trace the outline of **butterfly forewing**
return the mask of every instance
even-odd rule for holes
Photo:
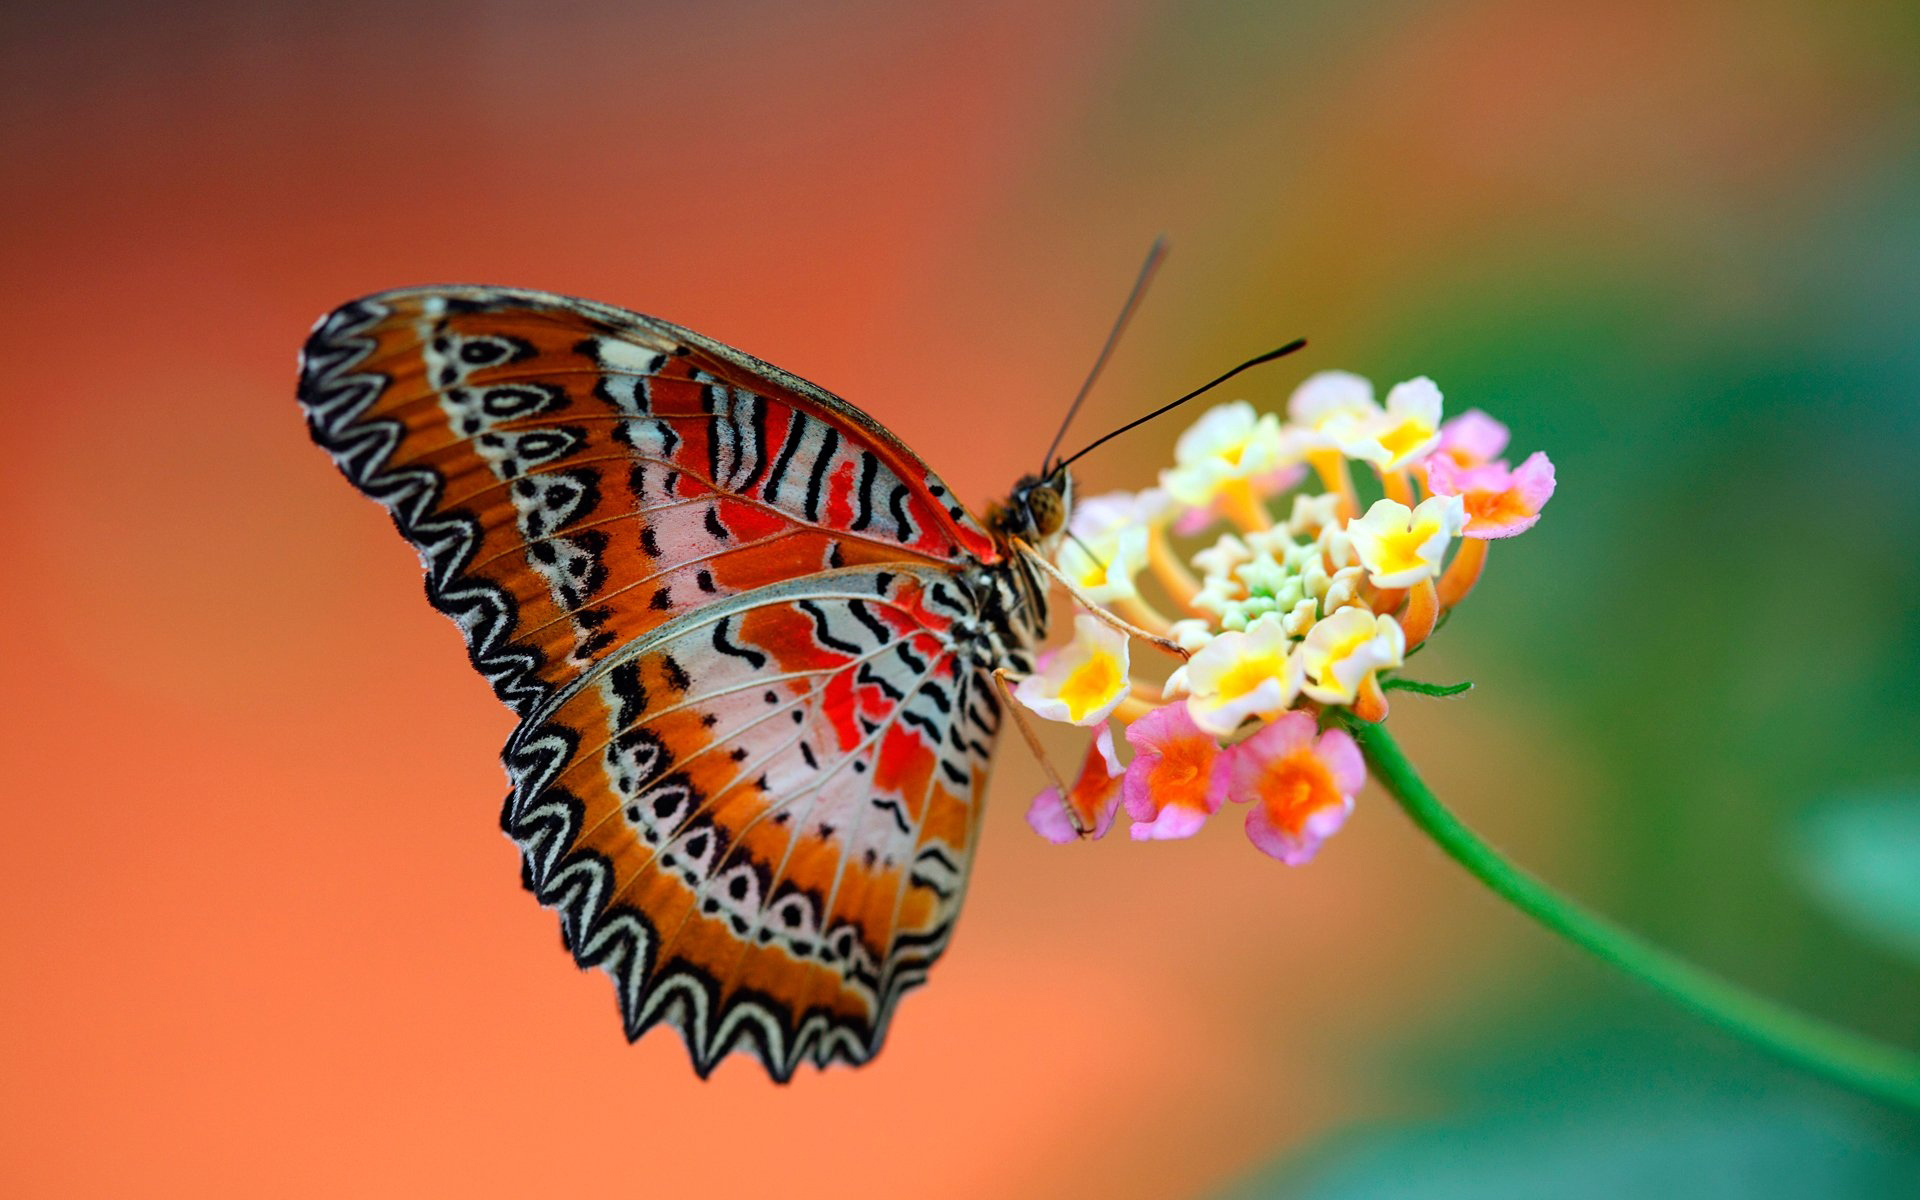
[[[513,783],[503,822],[523,850],[526,884],[560,913],[570,948],[614,977],[630,1037],[661,1021],[680,1027],[703,1073],[733,1048],[750,1049],[781,1079],[803,1060],[862,1062],[877,1050],[899,991],[918,981],[945,944],[967,875],[998,711],[969,572],[997,558],[991,538],[914,455],[857,410],[812,385],[686,330],[613,308],[537,293],[452,287],[389,293],[347,305],[319,323],[304,355],[301,397],[314,435],[358,487],[384,504],[426,564],[428,597],[462,627],[473,663],[523,719],[504,753]]]
[[[596,657],[693,606],[813,571],[878,562],[957,562],[995,556],[989,537],[917,458],[855,409],[818,388],[678,327],[614,309],[537,293],[442,288],[390,293],[348,305],[322,321],[307,347],[301,393],[313,432],[355,483],[386,504],[428,565],[430,596],[466,629],[476,662],[515,709],[570,678]]]

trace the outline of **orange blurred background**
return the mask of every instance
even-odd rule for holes
[[[1471,888],[1374,793],[1311,870],[1279,869],[1223,822],[1190,843],[1048,847],[1020,819],[1039,773],[1007,746],[965,920],[931,985],[906,1000],[878,1062],[774,1086],[747,1060],[698,1082],[671,1032],[626,1046],[605,979],[574,972],[496,823],[507,715],[465,665],[455,629],[424,604],[414,556],[308,442],[292,396],[295,352],[312,320],[346,298],[406,283],[486,281],[580,294],[684,323],[821,383],[891,424],[978,508],[1036,462],[1153,234],[1170,233],[1174,255],[1079,428],[1082,440],[1294,334],[1314,344],[1237,393],[1274,406],[1306,371],[1349,366],[1385,380],[1428,370],[1515,423],[1518,448],[1595,442],[1611,408],[1650,443],[1627,389],[1555,408],[1553,348],[1611,337],[1607,323],[1536,330],[1546,363],[1522,378],[1453,349],[1525,316],[1556,270],[1606,280],[1701,327],[1757,329],[1793,313],[1759,247],[1831,211],[1810,181],[1881,158],[1874,139],[1912,133],[1912,69],[1881,26],[1839,27],[1805,6],[1382,7],[990,2],[928,7],[871,1],[797,9],[777,4],[88,5],[4,14],[4,437],[5,817],[12,852],[0,881],[0,1180],[11,1195],[654,1193],[1171,1196],[1211,1190],[1353,1121],[1442,1111],[1450,1102],[1397,1058],[1556,987],[1611,1004],[1618,992]],[[1473,705],[1408,706],[1397,726],[1440,790],[1548,877],[1605,900],[1618,856],[1599,765],[1617,755],[1540,697],[1570,683],[1484,630],[1469,605],[1428,667],[1483,684]],[[1576,459],[1540,532],[1494,564],[1489,609],[1538,646],[1556,619],[1525,601],[1609,576],[1605,558],[1531,578],[1518,565],[1556,526],[1657,523],[1654,498],[1581,516],[1608,479]],[[1167,454],[1177,421],[1088,461],[1088,488],[1139,485]],[[1707,902],[1696,925],[1637,910],[1680,941],[1740,924]],[[1801,999],[1872,1023],[1873,1003],[1838,994]],[[1686,349],[1655,342],[1649,374]]]

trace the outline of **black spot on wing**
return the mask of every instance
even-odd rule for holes
[[[611,631],[603,630],[592,634],[581,643],[572,657],[579,661],[586,661],[594,658],[617,641],[617,636]]]
[[[678,692],[685,692],[690,685],[691,680],[683,667],[669,654],[661,654],[660,659],[662,671],[671,687]]]
[[[609,673],[610,686],[619,701],[615,716],[615,727],[623,729],[632,726],[646,709],[648,701],[646,690],[640,678],[640,665],[638,661],[628,661],[614,667]]]
[[[597,629],[611,619],[614,614],[614,609],[603,606],[592,608],[583,609],[574,614],[574,621],[586,629]]]

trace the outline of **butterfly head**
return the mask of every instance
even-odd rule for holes
[[[1016,538],[1049,555],[1066,529],[1072,505],[1072,481],[1062,466],[1046,476],[1026,476],[1021,478],[1006,501],[992,506],[988,514],[988,523],[994,534],[1004,542]]]

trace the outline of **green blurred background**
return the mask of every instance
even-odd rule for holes
[[[1549,874],[1629,925],[1762,991],[1898,1043],[1920,1041],[1914,899],[1920,895],[1920,369],[1920,20],[1900,5],[1490,9],[1322,7],[1304,31],[1296,7],[1203,36],[1168,36],[1166,78],[1248,60],[1249,42],[1289,65],[1270,76],[1226,70],[1206,98],[1220,112],[1286,112],[1274,125],[1316,129],[1326,142],[1300,161],[1264,156],[1223,211],[1284,213],[1274,244],[1245,252],[1343,314],[1336,353],[1385,380],[1423,372],[1513,424],[1517,451],[1549,449],[1561,488],[1538,533],[1495,549],[1489,583],[1448,628],[1420,673],[1479,681],[1477,724],[1513,718],[1559,768],[1582,827]],[[1344,1134],[1237,1195],[1912,1195],[1920,1192],[1920,1147],[1913,1126],[1775,1072],[1566,952],[1529,947],[1526,976],[1473,1016],[1404,1041],[1392,1071],[1435,1088],[1445,1116]],[[1498,793],[1475,784],[1514,731],[1472,746],[1447,708],[1397,712],[1439,792],[1523,856],[1543,798],[1515,776]]]
[[[1659,942],[1776,998],[1896,1043],[1920,1044],[1920,42],[1914,4],[1089,3],[225,6],[13,6],[0,19],[7,175],[5,380],[10,628],[6,813],[26,856],[5,880],[0,1172],[16,1194],[490,1194],[539,1186],[698,1187],[720,1194],[1415,1196],[1908,1196],[1920,1194],[1916,1125],[1759,1058],[1535,931],[1438,858],[1375,792],[1310,869],[1282,872],[1221,822],[1192,844],[1053,849],[1019,821],[1038,773],[1007,753],[962,935],[873,1068],[771,1090],[746,1067],[698,1085],[667,1034],[621,1047],[602,981],[573,979],[492,825],[504,720],[424,604],[405,551],[304,442],[291,399],[291,358],[309,320],[349,296],[402,283],[471,278],[569,291],[679,319],[824,383],[894,426],[977,506],[1033,464],[1151,236],[1167,231],[1174,253],[1082,423],[1087,437],[1295,334],[1313,345],[1235,393],[1274,407],[1307,370],[1437,379],[1452,410],[1482,406],[1558,464],[1560,490],[1533,533],[1495,548],[1485,583],[1420,662],[1422,676],[1479,683],[1462,701],[1397,700],[1394,728],[1444,800],[1517,860]],[[1089,459],[1084,487],[1139,486],[1170,453],[1172,426]]]

